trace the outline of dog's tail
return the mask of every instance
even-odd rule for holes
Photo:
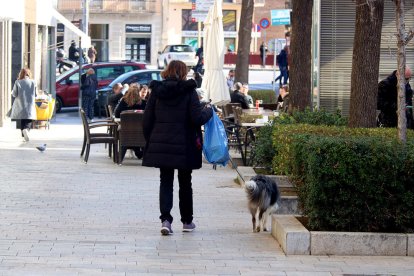
[[[245,189],[247,196],[250,201],[257,198],[259,194],[260,193],[257,185],[255,181],[251,180],[245,182]]]

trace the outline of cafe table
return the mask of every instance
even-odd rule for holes
[[[261,108],[253,108],[251,109],[243,109],[240,117],[239,124],[239,128],[237,131],[238,140],[242,146],[241,150],[242,152],[242,160],[244,165],[249,165],[251,162],[251,158],[257,131],[262,127],[269,124],[269,118],[270,120],[279,115],[273,111]]]
[[[254,123],[263,124],[270,120],[279,115],[279,112],[266,109],[258,108],[260,109],[252,108],[250,109],[243,109],[240,115],[240,123],[244,124],[249,123]]]

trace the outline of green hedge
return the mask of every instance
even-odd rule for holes
[[[253,101],[255,104],[256,100],[263,100],[263,103],[276,103],[277,101],[277,99],[274,91],[272,90],[249,90],[248,94],[253,98]]]
[[[278,117],[275,118],[272,125],[261,127],[257,135],[257,139],[255,143],[255,153],[251,160],[254,167],[263,167],[269,170],[273,173],[286,174],[286,172],[282,172],[279,170],[275,171],[274,169],[280,167],[272,165],[273,160],[277,154],[281,151],[279,142],[273,138],[273,131],[277,131],[276,127],[280,126],[303,123],[318,125],[347,125],[347,119],[341,116],[340,112],[331,113],[321,110],[311,111],[308,109],[304,111],[296,111],[291,115],[283,113]],[[280,162],[278,160],[274,162]]]
[[[293,163],[293,178],[298,187],[298,194],[304,213],[309,219],[308,227],[312,230],[391,232],[414,232],[414,144],[411,140],[405,147],[394,138],[381,139],[377,136],[371,137],[324,137],[317,135],[300,135],[294,134],[291,144]]]
[[[311,125],[306,124],[275,124],[273,130],[273,143],[274,157],[272,161],[272,171],[277,174],[288,175],[291,173],[292,167],[292,151],[291,146],[294,136],[298,134],[311,134],[329,137],[346,137],[350,136],[359,137],[370,136],[380,140],[395,139],[397,136],[397,129],[387,128],[350,128],[342,126]],[[408,129],[407,134],[408,139],[414,138],[414,132]]]

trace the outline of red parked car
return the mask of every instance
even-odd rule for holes
[[[118,62],[99,62],[91,64],[85,64],[82,68],[83,72],[90,68],[94,68],[98,81],[98,89],[105,87],[109,84],[116,78],[124,73],[137,70],[146,69],[146,65],[145,63],[130,61],[120,61]],[[56,82],[56,111],[59,112],[62,107],[71,107],[78,106],[79,86],[79,67],[75,67],[70,70],[57,77]]]

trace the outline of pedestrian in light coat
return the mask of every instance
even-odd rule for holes
[[[35,104],[36,90],[36,85],[35,81],[31,79],[31,73],[29,69],[23,68],[20,72],[17,79],[14,84],[12,92],[12,96],[14,97],[14,100],[10,117],[15,120],[20,120],[20,127],[22,136],[26,142],[30,140],[28,134],[31,128],[32,121],[37,119]]]

